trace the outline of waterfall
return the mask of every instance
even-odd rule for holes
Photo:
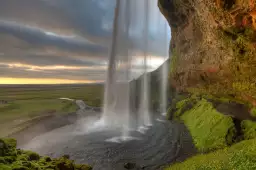
[[[130,120],[130,87],[131,57],[129,54],[129,50],[130,46],[129,40],[130,10],[130,1],[123,1],[117,0],[117,5],[116,5],[114,25],[112,46],[110,55],[108,68],[107,79],[105,89],[104,109],[101,122],[107,126],[117,127],[122,129],[122,133],[121,136],[125,138],[125,137],[129,136]]]
[[[150,85],[150,78],[147,73],[148,73],[148,68],[147,70],[149,59],[148,52],[149,40],[148,42],[149,33],[148,35],[149,19],[148,17],[149,13],[149,2],[148,0],[144,0],[144,21],[143,34],[144,48],[143,55],[144,53],[144,59],[143,64],[144,62],[143,70],[143,74],[141,88],[141,97],[139,113],[140,115],[140,127],[147,126],[151,126],[152,124],[152,122],[149,107],[150,95],[149,91]]]
[[[166,116],[167,112],[167,92],[168,76],[169,69],[168,65],[169,66],[167,62],[166,61],[166,60],[165,61],[163,65],[162,64],[161,76],[162,74],[161,79],[161,101],[160,99],[161,103],[161,111],[163,116]],[[165,33],[166,49],[166,58],[167,60],[169,58],[169,41],[167,33],[168,32],[167,27],[167,23],[165,23],[164,31]]]
[[[114,17],[112,42],[110,50],[108,68],[106,76],[104,99],[104,107],[101,119],[95,124],[109,128],[114,128],[120,130],[120,136],[113,139],[114,141],[131,139],[130,135],[130,131],[140,128],[146,129],[153,124],[150,108],[150,78],[149,74],[151,65],[151,56],[164,56],[166,42],[158,36],[164,32],[156,33],[152,27],[156,27],[150,19],[154,18],[154,23],[157,23],[157,17],[153,17],[151,15],[150,10],[154,11],[154,15],[161,15],[157,8],[157,0],[141,0],[137,1],[133,0],[116,0],[115,16]],[[137,73],[140,72],[139,79],[141,80],[140,87],[137,87],[135,81],[138,77],[133,73]],[[139,101],[136,101],[140,104],[136,110],[135,108],[135,100],[139,94]],[[136,90],[133,89],[139,89],[140,93],[136,95]]]
[[[168,66],[165,62],[162,67],[161,74],[162,75],[161,78],[161,101],[160,99],[161,103],[161,111],[163,116],[165,116],[167,111],[167,82],[168,78],[167,80],[168,74]]]

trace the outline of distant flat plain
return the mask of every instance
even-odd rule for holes
[[[67,98],[83,100],[87,105],[98,107],[101,105],[103,96],[103,84],[66,84],[64,85],[0,85],[0,130],[0,136],[4,136],[1,134],[7,134],[6,132],[10,127],[8,126],[16,126],[16,124],[20,124],[23,122],[40,117],[46,116],[50,114],[62,114],[75,112],[78,108],[74,102],[66,100],[61,100],[58,98]]]

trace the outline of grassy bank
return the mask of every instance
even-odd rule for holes
[[[249,140],[243,141],[228,148],[221,149],[205,155],[198,155],[187,160],[185,162],[176,164],[166,168],[166,170],[255,170],[256,168],[256,139],[251,139],[253,140]]]

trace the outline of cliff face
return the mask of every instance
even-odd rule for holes
[[[226,96],[248,102],[256,107],[256,1],[252,0],[162,0],[158,0],[158,5],[161,11],[168,21],[172,31],[172,38],[170,46],[171,55],[170,70],[170,85],[179,91],[185,91],[203,93],[220,96]]]

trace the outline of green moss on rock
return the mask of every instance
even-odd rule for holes
[[[184,108],[186,104],[189,100],[187,99],[185,99],[180,101],[176,104],[176,108],[177,110],[174,114],[174,118],[178,118],[182,113],[182,108]]]
[[[37,154],[37,153],[29,151],[25,151],[17,149],[16,148],[16,140],[12,139],[0,139],[0,169],[3,170],[90,170],[93,168],[87,165],[76,165],[73,160],[69,160],[68,156],[64,156],[60,158],[54,159],[49,158],[51,157],[42,157]]]
[[[243,121],[242,121],[241,125],[243,132],[245,140],[246,139],[251,139],[256,138],[256,122],[254,122],[249,120],[245,120]]]
[[[192,136],[195,145],[198,149],[198,150],[203,152],[206,151],[222,148],[227,146],[231,141],[229,141],[233,138],[235,128],[231,117],[223,115],[214,109],[211,103],[210,103],[204,99],[200,100],[202,101],[197,102],[197,104],[191,109],[185,112],[180,118],[188,128]],[[180,106],[184,104],[179,102]]]
[[[255,107],[251,109],[251,115],[254,117],[256,117],[256,108]]]
[[[191,97],[189,98],[187,98],[180,101],[176,103],[175,111],[173,116],[174,120],[179,120],[179,117],[186,111],[192,108],[196,101],[196,100]]]

